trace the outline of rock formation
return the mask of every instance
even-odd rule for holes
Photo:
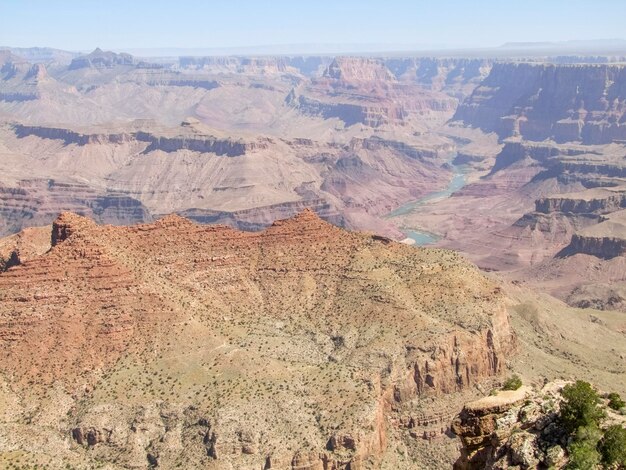
[[[463,443],[462,455],[453,467],[460,470],[467,469],[522,468],[526,469],[549,468],[562,468],[567,461],[566,457],[567,435],[558,425],[557,420],[560,401],[559,391],[563,384],[550,383],[539,392],[533,393],[529,387],[523,387],[514,391],[501,391],[494,395],[465,405],[464,409],[455,419],[452,427]]]
[[[17,432],[12,421],[0,423],[0,455],[18,447],[31,455],[48,456],[57,464],[96,460],[122,466],[207,466],[211,468],[302,468],[366,468],[395,455],[389,452],[406,428],[409,441],[437,438],[455,404],[451,401],[442,415],[423,413],[422,401],[471,393],[473,386],[501,374],[515,346],[500,288],[451,251],[415,249],[380,237],[343,231],[305,211],[291,219],[278,221],[262,232],[239,232],[223,226],[201,226],[174,215],[149,224],[127,227],[101,226],[74,214],[62,214],[53,225],[51,251],[0,273],[0,380],[25,403],[54,399],[65,413],[42,416]],[[44,441],[17,441],[24,431],[48,435]],[[53,442],[65,439],[65,448],[50,451]],[[398,463],[396,468],[409,468],[413,463]]]
[[[5,202],[6,219],[0,226],[0,233],[15,233],[25,226],[49,224],[60,210],[69,210],[91,216],[104,223],[124,224],[147,221],[154,215],[176,211],[200,221],[229,223],[239,228],[258,229],[268,225],[277,218],[289,217],[305,207],[315,208],[325,219],[344,226],[378,230],[380,234],[398,236],[398,231],[378,218],[395,206],[446,180],[449,170],[440,164],[454,147],[443,139],[419,145],[411,141],[387,139],[378,136],[351,138],[346,142],[327,143],[305,138],[284,139],[268,136],[230,135],[208,127],[192,117],[175,127],[161,126],[151,121],[137,121],[124,126],[98,127],[61,127],[12,123],[2,130],[6,147],[16,155],[5,161],[6,174],[17,174],[15,180],[0,181],[0,196]],[[350,171],[354,164],[360,168],[359,172]],[[20,179],[27,169],[29,179]],[[178,181],[176,191],[172,191],[174,181]],[[48,155],[44,161],[39,157],[42,153]]]
[[[414,82],[425,87],[438,91],[443,91],[462,100],[473,92],[474,90],[489,73],[493,64],[492,60],[484,59],[446,58],[426,58],[393,58],[385,59],[385,64],[398,80],[409,82]]]
[[[130,54],[122,53],[116,53],[109,51],[103,51],[99,48],[97,48],[89,54],[73,59],[69,66],[69,70],[75,70],[85,68],[111,68],[115,66],[131,66],[136,64],[135,59]]]
[[[68,182],[36,178],[20,181],[17,186],[0,184],[0,200],[2,204],[1,212],[3,216],[0,222],[0,233],[5,234],[16,233],[25,227],[42,226],[50,223],[56,216],[60,208],[70,209],[85,215],[89,215],[102,223],[127,224],[150,221],[152,217],[149,211],[140,201],[123,193],[103,191],[75,181]]]
[[[290,96],[288,102],[296,106],[302,113],[310,115],[319,115],[327,119],[338,118],[348,127],[358,123],[375,128],[387,125],[405,124],[411,114],[442,113],[452,113],[457,105],[456,100],[447,95],[419,87],[411,83],[400,83],[381,59],[341,57],[334,59],[324,72],[321,77],[312,79],[310,85],[304,88],[300,96]]]
[[[495,63],[488,76],[456,112],[454,119],[488,131],[496,131],[501,137],[520,136],[528,140],[541,141],[549,138],[559,142],[580,141],[587,144],[609,143],[615,140],[626,140],[626,128],[623,124],[623,117],[626,110],[626,68],[620,65],[565,65],[518,63]]]
[[[473,469],[515,469],[568,468],[569,456],[567,450],[572,441],[562,422],[559,413],[563,399],[561,392],[568,382],[562,381],[545,383],[541,389],[534,389],[526,386],[514,391],[500,391],[491,396],[466,404],[462,412],[455,418],[452,428],[459,437],[463,445],[461,455],[453,467],[458,470]],[[604,400],[599,405],[608,416],[608,422],[612,424],[618,423],[624,426],[625,420],[606,406],[608,400]]]

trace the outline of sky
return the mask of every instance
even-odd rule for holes
[[[626,0],[312,0],[204,0],[0,0],[0,45],[16,47],[44,46],[76,51],[89,51],[96,47],[113,50],[164,48],[238,48],[253,46],[323,44],[371,45],[375,48],[397,49],[404,45],[415,49],[490,47],[509,42],[533,42],[620,38],[626,39]]]

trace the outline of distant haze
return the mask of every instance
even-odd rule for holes
[[[399,0],[373,1],[369,0],[315,1],[274,0],[269,2],[247,0],[223,2],[144,0],[110,0],[103,2],[72,0],[53,2],[42,0],[3,0],[0,4],[0,45],[16,47],[46,46],[75,51],[83,51],[95,48],[143,51],[145,55],[164,55],[169,51],[192,48],[196,50],[210,49],[219,53],[337,53],[477,48],[498,46],[506,43],[551,42],[624,37],[623,20],[626,16],[626,2],[622,0],[527,0],[523,2],[504,2],[500,0],[445,0],[433,1]]]

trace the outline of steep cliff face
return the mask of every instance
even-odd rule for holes
[[[6,51],[0,51],[3,53],[0,57],[0,101],[11,102],[18,102],[32,101],[40,99],[42,95],[42,90],[50,87],[54,88],[54,80],[49,77],[45,65],[41,64],[31,64],[22,59],[11,54]]]
[[[552,143],[538,143],[527,141],[506,140],[500,153],[499,153],[491,170],[491,174],[504,170],[516,164],[529,167],[533,166],[542,170],[538,178],[546,179],[555,178],[562,181],[581,181],[586,188],[606,186],[618,186],[622,183],[617,179],[626,176],[626,166],[622,159],[623,146],[616,144],[604,147],[583,146],[579,145],[559,145]]]
[[[183,135],[174,137],[160,136],[145,132],[137,132],[136,135],[137,140],[150,143],[144,152],[149,152],[159,150],[166,152],[175,152],[183,149],[201,153],[213,153],[217,155],[233,157],[243,155],[251,151],[268,148],[270,140],[261,138],[251,142],[237,141],[229,139],[220,139],[216,137],[208,136],[203,136]]]
[[[304,96],[298,97],[298,108],[302,113],[315,116],[319,115],[325,119],[337,118],[344,122],[347,127],[359,123],[372,127],[378,127],[387,124],[393,123],[398,124],[406,117],[407,113],[401,105],[385,105],[349,103],[339,103],[325,102]]]
[[[445,92],[461,100],[470,95],[473,91],[489,73],[493,65],[492,61],[484,59],[449,58],[400,58],[396,59],[385,59],[385,64],[398,80],[406,82],[413,82],[433,90]]]
[[[61,140],[66,145],[74,144],[82,146],[90,144],[105,144],[109,143],[114,144],[128,142],[133,138],[132,133],[92,133],[88,134],[75,131],[70,129],[42,126],[33,126],[29,125],[15,124],[13,128],[17,137],[22,138],[30,136],[35,136],[44,139],[50,139]]]
[[[82,183],[37,179],[20,181],[16,186],[6,186],[0,185],[0,196],[2,220],[0,222],[0,235],[7,235],[18,232],[25,227],[49,225],[57,216],[60,211],[68,209],[93,217],[100,223],[128,224],[151,221],[152,217],[149,211],[140,201],[122,193],[99,190]]]
[[[537,212],[547,213],[560,212],[565,212],[575,214],[604,214],[614,212],[626,207],[626,191],[621,190],[615,191],[604,189],[597,189],[594,194],[589,192],[581,194],[584,198],[579,198],[574,194],[570,194],[562,196],[554,196],[538,199],[535,204]]]
[[[518,135],[530,140],[541,141],[549,138],[559,142],[580,141],[586,144],[597,144],[626,139],[626,127],[623,122],[626,109],[626,68],[619,65],[566,65],[515,63],[496,63],[488,76],[466,101],[459,106],[454,118],[467,124],[498,133],[501,138]]]
[[[14,126],[16,135],[20,138],[34,136],[44,139],[62,140],[65,145],[75,144],[81,146],[92,144],[120,144],[134,141],[145,142],[149,144],[145,149],[146,153],[158,150],[170,153],[182,150],[189,150],[201,153],[213,153],[217,155],[231,156],[240,156],[250,151],[268,148],[268,139],[259,139],[247,143],[242,140],[234,140],[227,138],[220,138],[208,135],[201,135],[192,132],[173,136],[144,131],[112,133],[83,133],[63,128],[57,128],[41,126],[30,126],[18,124]]]
[[[200,226],[177,216],[168,216],[152,224],[129,227],[100,226],[75,214],[63,214],[53,225],[53,249],[0,275],[0,376],[27,401],[56,383],[64,411],[47,415],[44,428],[35,419],[29,429],[49,436],[36,443],[9,426],[0,425],[0,453],[17,445],[64,462],[114,462],[121,466],[206,467],[223,468],[375,468],[386,454],[391,440],[412,431],[410,439],[433,438],[453,404],[426,415],[420,400],[466,393],[476,384],[500,375],[515,346],[501,289],[456,254],[440,250],[417,250],[381,237],[346,232],[323,222],[309,210],[290,219],[279,221],[262,232],[240,232],[221,226]],[[53,455],[48,443],[56,442],[63,435],[74,441]],[[395,468],[413,468],[413,459]]]
[[[610,259],[618,256],[622,256],[626,254],[626,239],[607,236],[596,236],[581,234],[574,234],[569,245],[560,253],[560,256],[579,254],[586,254],[605,259]]]

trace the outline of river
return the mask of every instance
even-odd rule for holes
[[[453,175],[447,187],[443,190],[430,193],[419,199],[406,203],[388,214],[385,219],[391,219],[409,214],[418,207],[428,202],[436,200],[448,198],[454,193],[458,191],[466,185],[466,168],[462,165],[455,165],[452,163],[457,154],[454,154],[448,163],[452,167]],[[421,230],[417,227],[400,227],[400,229],[405,235],[409,239],[413,240],[416,245],[426,245],[434,243],[440,239],[438,235],[433,233]]]

